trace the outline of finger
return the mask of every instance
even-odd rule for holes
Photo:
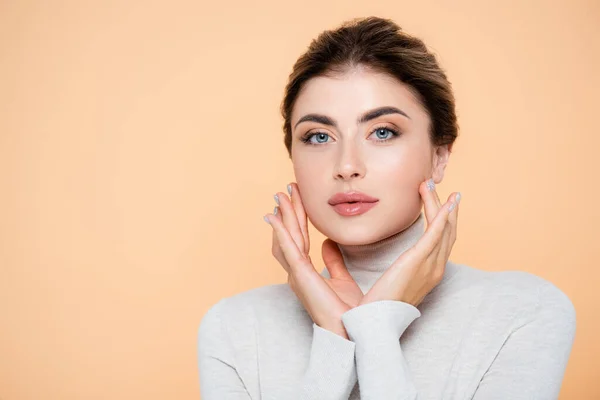
[[[430,191],[434,194],[434,199],[438,207],[441,208],[442,204],[438,194],[437,188],[437,184],[436,186],[434,182],[433,185],[433,190]],[[433,182],[433,179],[430,180]]]
[[[426,264],[428,273],[440,279],[443,277],[446,261],[444,257],[448,243],[449,236],[451,229],[448,216],[441,235],[438,240],[434,248],[428,256]],[[454,202],[454,194],[452,194],[448,197],[447,202]]]
[[[307,216],[303,204],[298,186],[296,183],[291,183],[289,186],[291,190],[291,201],[297,217],[299,224],[300,229],[304,240],[304,252],[308,255],[310,248],[310,243],[308,231]]]
[[[446,230],[447,228],[448,232],[446,236],[444,236],[444,242],[440,251],[439,258],[437,259],[444,259],[444,263],[448,260],[453,246],[456,240],[457,228],[457,220],[459,208],[460,198],[460,193],[456,193],[453,197],[453,201],[456,203],[454,210],[451,211],[449,215]]]
[[[283,224],[293,239],[297,246],[299,250],[306,254],[304,251],[305,248],[303,235],[300,229],[299,222],[290,199],[287,195],[279,191],[276,195],[276,201],[278,201],[279,210],[282,215]]]
[[[331,239],[327,238],[322,244],[322,257],[325,265],[330,274],[331,278],[338,279],[345,279],[352,278],[344,263],[343,257],[337,244]]]
[[[277,240],[285,258],[290,267],[291,274],[295,274],[309,263],[308,260],[298,247],[293,238],[282,221],[273,214],[268,214],[264,216],[271,225],[276,233]],[[313,270],[314,267],[310,266]]]
[[[453,202],[455,205],[453,210],[449,214],[443,234],[442,233],[441,243],[438,250],[435,255],[435,266],[445,265],[446,261],[447,261],[453,244],[452,235],[454,228],[452,220],[456,218],[457,208],[457,204],[456,200],[458,193],[454,193],[449,196],[448,201]]]
[[[434,249],[430,255],[430,257],[433,261],[434,268],[437,268],[443,257],[447,248],[449,240],[449,236],[451,229],[447,221],[437,247]]]
[[[272,254],[276,259],[288,273],[291,273],[290,267],[284,255],[280,245],[277,238],[276,232],[273,229],[272,242]],[[278,209],[278,207],[275,207],[274,212],[275,217],[281,221],[281,214]]]
[[[423,235],[414,247],[419,255],[424,258],[428,257],[436,248],[441,240],[448,218],[452,201],[448,200],[440,209],[438,213],[428,227]]]
[[[419,192],[422,198],[424,204],[425,210],[425,214],[427,221],[428,226],[432,222],[441,207],[439,200],[435,191],[435,185],[433,179],[429,179],[421,183],[419,187]]]

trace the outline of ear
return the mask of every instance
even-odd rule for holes
[[[432,160],[432,176],[434,183],[438,184],[443,180],[444,174],[445,169],[448,163],[451,152],[451,148],[452,144],[447,144],[435,148]]]

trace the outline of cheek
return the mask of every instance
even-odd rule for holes
[[[396,220],[400,217],[413,215],[422,206],[421,197],[419,193],[419,186],[423,181],[427,179],[426,175],[428,174],[427,161],[423,156],[415,152],[404,152],[398,156],[398,153],[389,157],[380,158],[378,162],[371,164],[371,169],[372,175],[379,182],[376,184],[381,190],[380,195],[386,198],[386,206],[385,215]]]
[[[325,154],[311,154],[307,152],[298,151],[293,162],[293,166],[294,174],[299,186],[304,187],[308,190],[315,188],[317,189],[325,182],[327,177],[330,177],[332,167],[331,162],[331,155]],[[323,188],[322,186],[321,190],[327,190],[330,188]]]
[[[327,198],[330,188],[326,186],[323,170],[314,164],[299,164],[294,164],[294,170],[295,180],[300,190],[302,201],[307,212],[309,212],[315,208],[317,204],[327,200]]]
[[[428,168],[427,159],[415,152],[397,152],[383,157],[381,156],[371,161],[369,170],[372,177],[378,180],[382,180],[381,185],[388,184],[396,186],[400,189],[418,189],[420,182],[426,179]]]

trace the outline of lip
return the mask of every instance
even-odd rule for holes
[[[328,201],[328,203],[333,206],[342,203],[358,202],[365,203],[376,203],[379,199],[369,196],[361,192],[355,191],[351,191],[343,193],[342,192],[334,194]]]
[[[332,206],[337,213],[343,216],[349,216],[360,215],[366,212],[377,205],[378,201],[373,202],[367,202],[345,203],[339,203]]]
[[[352,191],[351,192],[337,193],[329,199],[328,203],[332,206],[337,213],[343,216],[350,216],[363,214],[378,204],[379,199],[372,197],[360,192]]]

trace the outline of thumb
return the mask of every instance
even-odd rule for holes
[[[322,256],[324,263],[330,274],[331,278],[340,279],[353,279],[346,267],[344,263],[343,257],[336,243],[328,238],[322,244]]]

